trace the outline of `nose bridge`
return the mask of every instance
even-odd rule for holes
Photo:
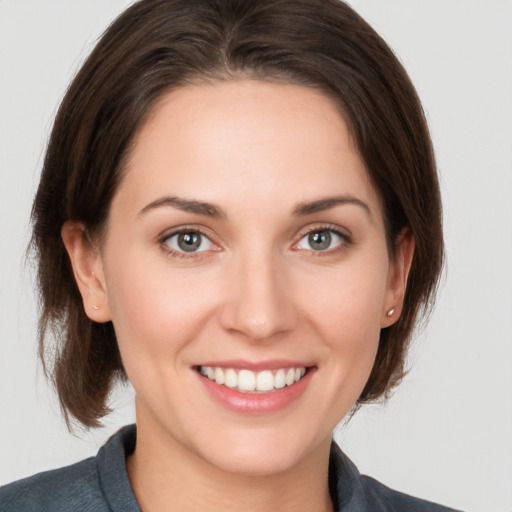
[[[228,298],[224,306],[222,317],[223,324],[226,329],[242,333],[254,341],[259,341],[271,338],[275,335],[292,329],[296,321],[293,299],[286,284],[286,272],[278,256],[270,249],[260,247],[250,253],[240,254],[235,260],[230,270],[229,289]]]

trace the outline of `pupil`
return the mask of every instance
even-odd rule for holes
[[[318,250],[322,250],[326,249],[330,246],[331,240],[331,234],[327,231],[319,231],[309,234],[309,240],[310,246],[314,249]]]
[[[192,252],[198,249],[201,243],[201,236],[197,233],[191,232],[189,233],[181,233],[178,238],[178,244],[181,249],[186,252]]]

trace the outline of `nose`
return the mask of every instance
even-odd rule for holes
[[[269,341],[294,329],[298,320],[297,310],[294,305],[293,288],[288,277],[288,273],[269,254],[258,257],[254,255],[247,258],[242,258],[229,269],[229,277],[226,284],[227,292],[220,316],[220,320],[224,329],[242,335],[251,341],[258,342]]]

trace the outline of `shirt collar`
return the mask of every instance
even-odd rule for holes
[[[116,432],[100,450],[96,458],[101,489],[112,511],[135,512],[141,512],[133,492],[129,479],[126,467],[126,458],[134,452],[136,441],[136,425],[129,425]],[[331,445],[329,465],[329,487],[334,506],[336,512],[367,512],[364,493],[361,483],[359,471],[349,458],[344,454],[337,444],[333,441]]]

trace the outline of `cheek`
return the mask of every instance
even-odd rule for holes
[[[167,261],[160,256],[153,259],[142,253],[126,251],[119,251],[124,256],[122,265],[110,265],[110,270],[107,274],[108,299],[113,323],[122,357],[127,371],[129,366],[137,367],[142,365],[142,361],[177,360],[182,349],[193,341],[213,313],[218,287],[214,286],[211,273],[207,274],[206,270],[197,270],[191,273],[187,268],[179,269],[171,268]],[[111,254],[110,262],[122,261]]]
[[[368,378],[374,363],[379,343],[381,314],[386,290],[387,274],[387,259],[368,261],[355,265],[348,265],[334,272],[330,272],[328,278],[322,280],[310,278],[306,284],[309,294],[304,287],[298,296],[307,297],[301,306],[313,331],[320,334],[320,339],[324,349],[324,361],[333,377],[331,383],[333,387],[332,392],[343,403],[339,406],[339,410],[350,408],[361,392]],[[345,393],[339,393],[340,388]]]
[[[378,261],[371,264],[353,265],[331,272],[322,279],[318,279],[317,275],[309,278],[309,282],[305,283],[305,289],[298,295],[306,298],[302,305],[302,309],[309,312],[309,316],[312,320],[317,319],[317,324],[320,329],[326,330],[329,334],[328,338],[336,338],[336,332],[340,339],[349,338],[355,342],[376,339],[380,331],[380,323],[386,290],[387,272],[387,267]]]

